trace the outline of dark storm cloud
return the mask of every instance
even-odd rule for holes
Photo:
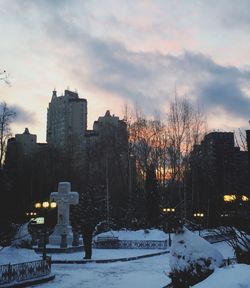
[[[36,117],[34,112],[29,111],[25,109],[20,106],[16,105],[9,105],[9,109],[15,112],[16,114],[14,121],[17,123],[24,124],[32,124],[36,123]]]

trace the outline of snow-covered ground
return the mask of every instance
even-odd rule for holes
[[[51,282],[39,286],[42,287],[58,287],[67,288],[78,287],[91,288],[95,287],[110,288],[128,288],[132,287],[139,288],[145,288],[162,287],[171,282],[170,280],[164,273],[164,271],[169,272],[169,255],[164,255],[153,257],[126,262],[121,262],[101,264],[91,263],[86,264],[62,265],[53,265],[53,272],[56,273],[56,278]],[[135,249],[131,250],[131,254]]]
[[[209,276],[209,277],[200,283],[192,287],[199,288],[209,288],[213,287],[234,288],[249,288],[250,286],[250,265],[238,264],[236,265],[229,266],[225,268],[216,269],[213,274]]]
[[[160,288],[170,283],[170,279],[166,275],[170,270],[169,262],[170,254],[165,254],[158,256],[150,257],[127,262],[120,262],[99,264],[97,263],[75,264],[58,264],[52,265],[52,272],[56,274],[56,278],[51,282],[35,286],[38,287],[56,287],[68,288],[77,287],[91,288],[95,287],[110,288],[114,287],[119,288],[127,288],[131,287],[142,288]],[[216,268],[214,273],[204,281],[193,287],[197,288],[209,288],[213,287],[234,288],[250,288],[250,265],[242,265],[237,264],[224,268]],[[106,259],[130,257],[162,251],[163,250],[119,249],[93,249],[93,259]],[[0,253],[0,264],[13,263],[41,259],[41,255],[37,255],[32,251],[24,249],[4,248]],[[156,231],[152,231],[145,234],[143,230],[140,232],[134,233],[129,237],[129,232],[125,232],[119,233],[119,239],[129,239],[140,240],[144,237],[152,237],[151,240],[162,240],[162,234]],[[233,250],[225,243],[218,243],[213,245],[220,251],[224,258],[233,257]],[[53,259],[82,259],[84,252],[67,254],[52,254]]]
[[[156,253],[165,251],[166,250],[158,249],[92,249],[92,260],[114,259],[126,258],[131,257],[144,255]],[[83,250],[82,252],[68,253],[55,253],[49,254],[52,258],[52,260],[83,260],[84,254]]]

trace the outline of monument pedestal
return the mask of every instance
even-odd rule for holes
[[[60,246],[61,240],[61,235],[66,234],[67,244],[68,246],[72,246],[73,237],[72,228],[70,225],[66,225],[58,224],[55,227],[54,231],[49,237],[49,244],[56,245]]]

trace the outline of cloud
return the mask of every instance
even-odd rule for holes
[[[218,1],[214,0],[210,0],[209,2],[204,1],[201,5],[203,11],[207,11],[208,15],[213,15],[213,19],[216,25],[221,25],[224,29],[234,32],[231,30],[236,30],[239,32],[245,31],[244,32],[250,33],[250,16],[249,12],[250,8],[250,0],[232,1],[229,6],[227,0],[222,0]]]
[[[208,113],[218,106],[225,112],[240,118],[248,119],[250,115],[250,100],[244,89],[249,85],[250,75],[250,70],[244,70],[234,66],[229,66],[218,64],[210,57],[201,53],[196,53],[188,51],[176,56],[157,52],[135,52],[130,50],[121,43],[110,39],[103,39],[91,36],[81,29],[70,22],[60,19],[59,25],[55,25],[54,21],[50,22],[46,27],[49,37],[54,40],[55,45],[63,47],[64,52],[63,64],[71,77],[78,78],[80,83],[81,80],[87,81],[99,89],[135,103],[140,103],[147,113],[154,113],[155,110],[162,110],[174,95],[174,86],[180,93],[185,94],[193,100],[198,99],[201,104],[206,107]]]
[[[29,30],[31,26],[39,37],[29,38],[33,53],[45,55],[43,59],[53,59],[53,66],[60,67],[61,78],[78,84],[79,93],[93,87],[93,91],[102,91],[115,97],[140,104],[147,114],[153,114],[155,110],[163,111],[173,96],[176,86],[178,94],[185,95],[192,101],[198,100],[205,107],[208,114],[213,112],[218,107],[229,115],[243,119],[248,119],[250,115],[249,85],[250,81],[250,69],[244,69],[229,61],[218,61],[228,53],[228,59],[241,54],[244,49],[249,50],[244,36],[244,45],[239,41],[231,41],[237,39],[234,29],[237,28],[237,34],[242,34],[239,27],[249,27],[249,1],[242,1],[228,5],[227,1],[222,0],[218,3],[214,0],[208,3],[204,1],[187,2],[163,1],[127,1],[117,4],[117,1],[105,1],[105,5],[99,1],[75,1],[70,6],[67,1],[35,1],[27,0],[22,4],[29,13],[21,13],[18,19]],[[178,53],[168,48],[169,42],[178,44]],[[234,47],[238,54],[227,52]],[[104,102],[101,95],[94,96]],[[146,46],[154,42],[158,43],[149,47]],[[21,11],[16,6],[16,11]]]
[[[250,116],[250,98],[244,93],[236,82],[225,82],[223,83],[215,80],[210,83],[207,83],[201,87],[200,94],[203,99],[203,103],[208,105],[211,110],[215,107],[217,107],[225,111],[232,116],[248,119]]]
[[[8,108],[16,113],[16,115],[14,119],[14,122],[20,124],[33,124],[37,122],[35,113],[31,111],[29,111],[25,109],[20,106],[16,105],[8,105]]]

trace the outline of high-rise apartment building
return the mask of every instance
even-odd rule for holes
[[[250,198],[249,181],[248,152],[244,151],[241,151],[239,147],[235,147],[234,142],[234,132],[211,132],[205,136],[201,144],[195,146],[190,158],[190,170],[191,174],[190,185],[190,207],[195,214],[198,211],[203,213],[207,218],[207,223],[210,225],[214,225],[220,221],[224,214],[229,215],[228,211],[233,208],[235,214],[242,213],[246,204],[240,200],[245,197]],[[228,201],[226,195],[232,196],[235,201],[232,200]],[[228,205],[230,201],[232,205]]]
[[[47,143],[55,146],[64,148],[72,144],[79,139],[79,136],[82,136],[85,132],[87,128],[87,100],[79,97],[78,93],[67,90],[66,89],[64,95],[60,96],[57,96],[57,92],[53,90],[52,98],[47,111]]]

